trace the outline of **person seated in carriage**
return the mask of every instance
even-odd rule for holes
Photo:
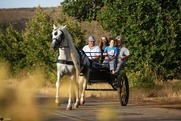
[[[117,62],[115,63],[117,63],[115,71],[115,75],[118,75],[120,73],[121,69],[123,69],[126,63],[127,58],[131,57],[130,56],[130,53],[128,49],[126,47],[122,46],[123,40],[123,39],[120,35],[118,36],[117,36],[115,40],[116,40],[116,46],[118,50],[118,55],[116,60]]]
[[[101,50],[99,46],[95,45],[95,41],[96,41],[94,37],[95,36],[89,36],[88,41],[88,45],[85,45],[82,50],[83,50],[90,60],[93,60],[95,62],[99,62],[99,61],[101,54]]]
[[[115,44],[115,40],[112,38],[110,38],[109,41],[109,46],[106,46],[105,50],[104,48],[103,56],[105,56],[105,60],[103,61],[102,65],[108,67],[113,75],[115,73],[116,65],[116,58],[118,53],[117,48],[113,45]]]
[[[102,36],[100,42],[99,41],[99,46],[101,50],[101,60],[100,60],[102,64],[103,60],[104,62],[105,56],[103,56],[104,49],[108,46],[109,46],[109,41],[107,37],[106,36]]]

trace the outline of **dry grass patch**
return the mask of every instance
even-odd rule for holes
[[[43,80],[44,80],[42,75],[40,74],[25,74],[27,75],[17,79],[9,79],[7,75],[8,74],[8,70],[7,67],[9,66],[1,66],[7,64],[1,64],[0,74],[2,74],[0,77],[0,116],[3,118],[8,118],[14,121],[24,121],[28,120],[33,121],[41,121],[41,118],[39,113],[36,107],[36,102],[35,97],[36,89],[42,86]]]
[[[150,89],[140,88],[141,89],[135,88],[131,88],[130,94],[130,98],[136,99],[153,98],[181,98],[181,80],[171,80],[173,81],[159,82],[159,83],[157,82],[154,88]]]

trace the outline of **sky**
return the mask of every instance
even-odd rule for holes
[[[60,6],[60,2],[64,1],[62,0],[0,0],[0,8],[28,8],[37,7],[39,5],[42,7],[55,7]]]

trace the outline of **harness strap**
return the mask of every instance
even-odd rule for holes
[[[61,46],[58,48],[69,48],[69,46]]]
[[[58,63],[70,65],[74,65],[73,62],[73,61],[60,60],[57,60],[56,63]]]

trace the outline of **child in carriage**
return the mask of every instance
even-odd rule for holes
[[[113,73],[111,74],[114,74],[116,67],[116,58],[118,53],[117,48],[113,45],[115,44],[115,40],[111,38],[109,40],[109,46],[107,46],[104,50],[103,56],[105,56],[105,59],[102,64],[103,64],[103,66],[109,67],[111,72]]]

